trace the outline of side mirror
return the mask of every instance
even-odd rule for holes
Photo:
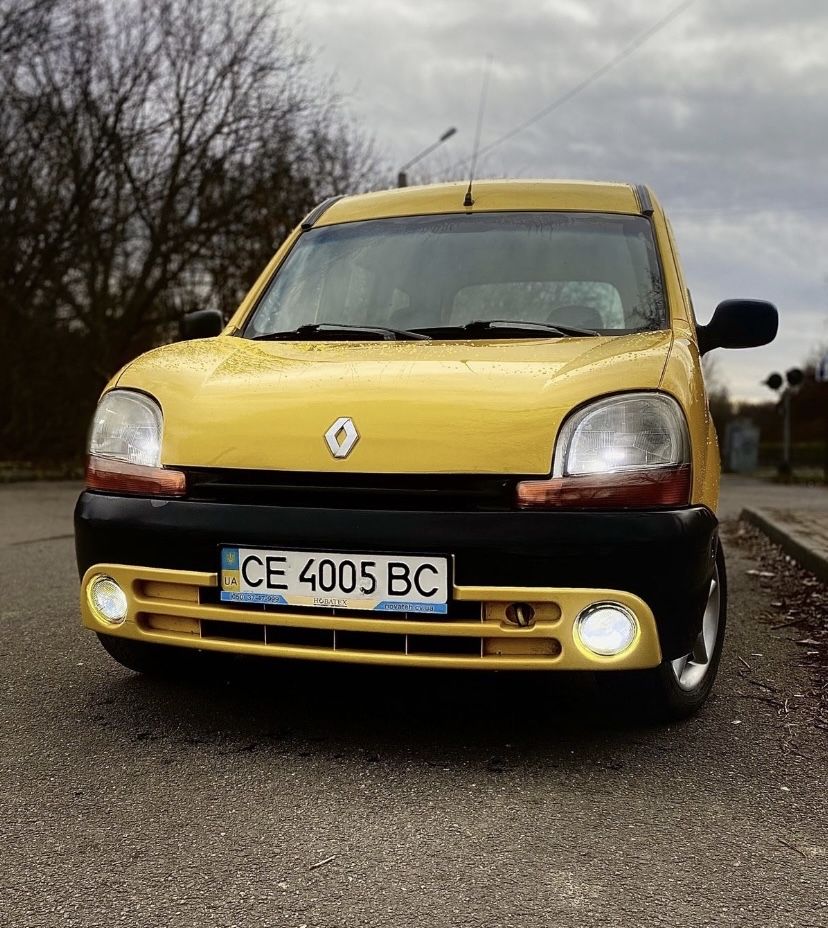
[[[212,309],[206,309],[190,312],[182,317],[179,324],[179,335],[182,340],[215,337],[223,331],[225,324],[223,316],[220,311]]]
[[[775,338],[778,328],[778,312],[774,305],[765,301],[744,299],[725,300],[718,305],[710,322],[705,326],[698,326],[697,330],[699,351],[703,354],[718,347],[729,348],[743,348],[756,347],[770,343]]]

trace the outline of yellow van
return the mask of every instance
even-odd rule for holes
[[[687,716],[703,703],[714,681],[726,625],[726,580],[716,516],[720,464],[699,361],[706,350],[763,345],[775,337],[778,313],[770,303],[742,299],[722,303],[707,326],[697,326],[665,213],[645,186],[597,183],[502,181],[428,186],[329,199],[311,212],[283,244],[228,324],[216,310],[201,310],[183,320],[185,341],[148,352],[123,368],[104,389],[91,427],[86,483],[75,517],[83,621],[118,662],[138,672],[173,672],[200,651],[419,667],[598,672],[598,679],[629,688],[663,717]]]

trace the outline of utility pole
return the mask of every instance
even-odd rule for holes
[[[782,398],[783,406],[783,460],[780,469],[780,473],[785,476],[790,476],[792,471],[791,460],[791,433],[790,410],[790,399],[791,391],[787,387],[783,392]]]
[[[822,405],[824,426],[823,437],[824,444],[823,455],[824,477],[825,483],[828,484],[828,354],[825,354],[816,364],[814,375],[815,381],[821,385],[821,392],[824,398]]]
[[[791,398],[803,381],[804,375],[800,368],[791,368],[786,373],[784,378],[778,373],[772,373],[763,383],[774,391],[778,391],[784,386],[781,396],[781,403],[783,415],[783,450],[782,459],[779,463],[778,470],[780,477],[787,479],[792,473],[791,436]]]

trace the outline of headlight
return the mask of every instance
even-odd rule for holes
[[[131,390],[114,389],[102,397],[95,412],[90,432],[86,477],[87,487],[94,490],[150,496],[180,496],[186,493],[186,478],[183,472],[160,467],[163,419],[160,407],[150,396]]]
[[[523,481],[518,484],[516,502],[521,508],[550,507],[593,508],[641,508],[688,505],[691,492],[691,452],[686,420],[677,402],[666,394],[641,392],[616,395],[593,402],[572,414],[561,428],[556,445],[551,479]]]
[[[160,466],[162,423],[161,410],[157,403],[145,395],[134,391],[116,389],[104,395],[99,403],[94,416],[90,433],[89,454],[118,460],[132,464],[154,467]]]
[[[552,476],[563,476],[608,473],[632,468],[674,466],[690,463],[689,442],[684,416],[676,401],[664,394],[638,393],[610,397],[591,404],[576,412],[565,422],[558,439]]]

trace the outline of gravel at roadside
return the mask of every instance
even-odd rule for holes
[[[828,731],[828,587],[758,529],[742,521],[737,527],[730,524],[724,533],[728,542],[739,547],[759,564],[746,571],[769,598],[769,608],[761,609],[757,618],[768,624],[770,633],[793,641],[797,647],[797,664],[809,672],[810,682],[808,687],[797,686],[795,693],[762,685],[757,686],[753,697],[774,706],[787,731],[786,745],[795,751],[799,742],[815,737],[823,739]],[[739,675],[749,680],[747,662],[741,661],[745,665]]]

